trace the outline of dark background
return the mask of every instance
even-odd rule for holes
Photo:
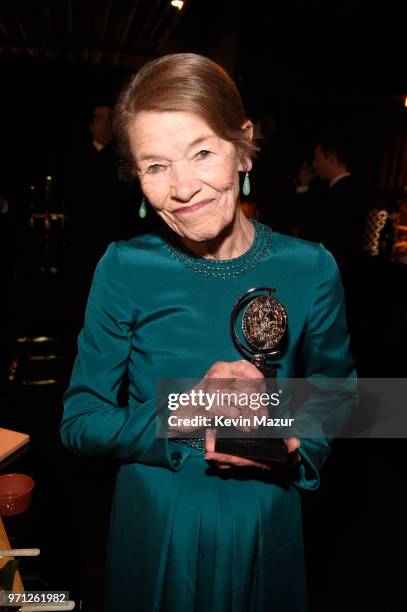
[[[86,132],[90,107],[95,100],[114,100],[123,82],[147,59],[172,51],[192,51],[206,54],[222,64],[236,79],[251,117],[267,110],[275,115],[277,128],[288,151],[293,175],[319,132],[328,124],[340,128],[351,139],[354,168],[366,181],[380,183],[380,164],[388,125],[395,121],[405,122],[403,99],[407,89],[403,43],[403,10],[397,2],[376,3],[349,0],[339,3],[297,1],[284,3],[188,0],[183,11],[178,11],[162,0],[154,3],[149,1],[111,3],[99,0],[53,2],[48,0],[6,2],[0,6],[0,67],[2,75],[2,182],[19,177],[19,183],[33,180],[45,173],[58,172],[59,155],[78,134]],[[367,164],[375,166],[370,172]]]
[[[77,327],[63,273],[51,274],[39,271],[30,256],[29,185],[35,185],[40,193],[47,174],[54,178],[53,206],[63,211],[61,180],[64,156],[73,143],[86,137],[92,103],[114,100],[123,82],[147,60],[168,52],[187,51],[203,53],[222,64],[236,80],[251,118],[255,119],[266,111],[274,118],[274,136],[281,154],[279,170],[293,185],[301,162],[327,127],[334,127],[348,137],[351,145],[351,167],[362,189],[361,208],[380,188],[398,189],[407,182],[406,159],[394,169],[394,151],[405,150],[407,111],[402,104],[407,91],[405,64],[405,16],[399,3],[296,1],[289,2],[189,0],[179,13],[164,0],[2,1],[0,8],[1,134],[0,192],[7,196],[16,221],[16,236],[1,259],[9,258],[13,274],[8,340],[11,378],[2,394],[0,425],[31,433],[31,444],[27,452],[0,467],[1,471],[23,471],[33,476],[37,484],[32,505],[27,514],[3,519],[14,545],[41,547],[41,561],[23,561],[21,567],[26,589],[69,589],[84,611],[100,612],[103,587],[105,543],[115,466],[107,461],[82,460],[67,453],[59,443],[58,426],[62,409],[62,394],[67,385],[75,351]],[[350,440],[337,443],[326,465],[319,492],[304,496],[304,524],[312,611],[321,612],[348,610],[390,612],[407,610],[404,598],[406,529],[402,503],[404,483],[404,440]],[[359,374],[375,377],[405,376],[406,284],[405,266],[381,259],[365,262],[347,296],[354,354]],[[57,357],[43,362],[30,359],[39,354]],[[41,335],[48,339],[40,346],[30,341]]]

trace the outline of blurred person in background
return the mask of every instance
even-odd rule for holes
[[[299,222],[296,234],[305,239],[321,243],[332,252],[342,272],[346,272],[350,265],[352,257],[358,246],[358,220],[361,208],[361,204],[356,185],[349,168],[349,155],[347,143],[337,137],[322,140],[315,145],[312,162],[305,160],[300,169],[297,187],[297,206]]]
[[[64,197],[68,212],[67,249],[67,267],[69,284],[73,299],[74,317],[79,327],[82,325],[85,305],[93,273],[97,262],[104,252],[108,244],[114,240],[127,239],[133,236],[150,230],[153,225],[153,217],[151,213],[145,218],[139,218],[139,209],[142,196],[137,182],[125,182],[120,180],[119,167],[112,129],[112,105],[102,101],[94,105],[88,125],[88,133],[81,141],[75,142],[66,157],[64,184]]]
[[[253,187],[251,197],[260,211],[260,220],[271,227],[276,231],[280,231],[287,234],[292,234],[293,220],[293,182],[288,153],[284,140],[280,134],[278,119],[272,111],[263,111],[253,117],[254,129],[253,139],[259,146],[252,172],[253,180]]]

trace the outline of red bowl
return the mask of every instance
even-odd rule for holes
[[[19,473],[9,473],[0,476],[0,515],[5,516],[10,516],[19,514],[26,511],[29,507],[31,502],[32,494],[35,484],[34,480],[30,476]]]

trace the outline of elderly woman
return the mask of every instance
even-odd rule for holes
[[[156,381],[165,378],[263,378],[258,369],[242,357],[231,340],[229,318],[236,299],[255,286],[278,287],[278,295],[289,315],[289,338],[278,376],[292,377],[299,360],[307,377],[352,377],[342,289],[334,258],[322,246],[274,233],[270,228],[246,218],[239,204],[240,172],[247,196],[253,151],[252,125],[245,114],[237,88],[228,75],[208,58],[193,54],[172,54],[146,64],[131,80],[122,93],[116,108],[116,131],[130,171],[138,177],[146,200],[166,224],[165,231],[110,245],[97,267],[88,301],[84,328],[78,340],[79,352],[66,398],[61,430],[64,444],[78,454],[92,456],[108,456],[121,460],[115,488],[108,549],[107,611],[136,610],[143,612],[299,612],[307,609],[299,489],[316,489],[329,443],[323,438],[285,441],[290,452],[298,453],[298,466],[283,483],[266,464],[215,452],[212,437],[204,449],[195,440],[182,442],[156,435]],[[117,397],[124,376],[129,380],[129,405],[119,408]]]

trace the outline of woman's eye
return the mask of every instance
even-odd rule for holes
[[[197,159],[207,159],[211,154],[211,152],[207,150],[201,150],[196,156]]]
[[[147,167],[147,173],[151,174],[155,174],[161,171],[166,168],[163,165],[159,164],[153,164]]]

